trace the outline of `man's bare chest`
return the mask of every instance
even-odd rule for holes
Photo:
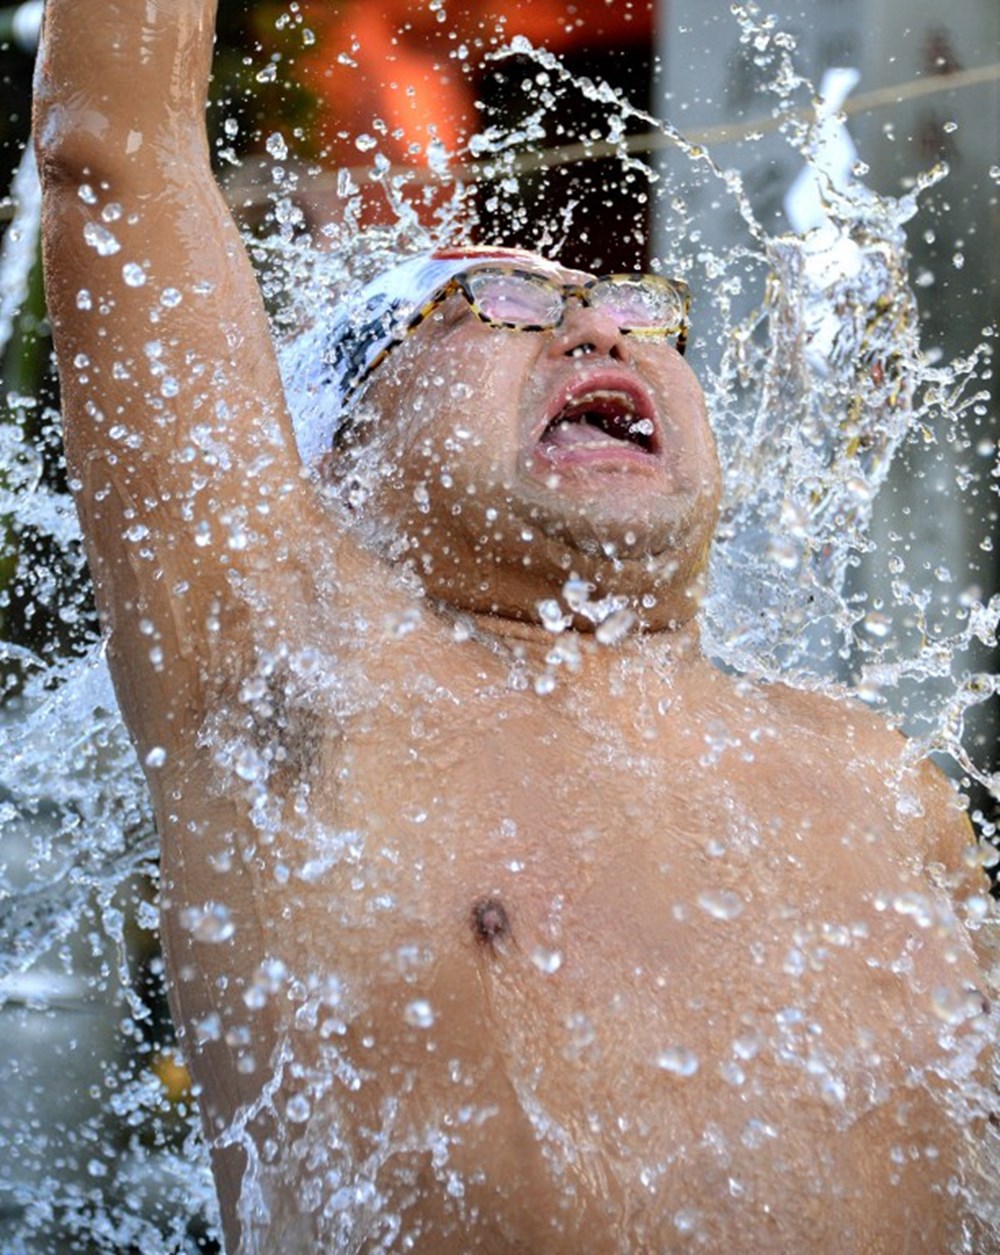
[[[391,1107],[414,1145],[447,1143],[449,1171],[504,1193],[511,1232],[530,1235],[537,1219],[578,1212],[573,1250],[597,1222],[629,1239],[633,1248],[670,1245],[676,1216],[731,1246],[752,1214],[760,1226],[745,1249],[765,1249],[779,1217],[793,1250],[838,1198],[860,1227],[891,1180],[897,1144],[940,1143],[941,1162],[954,1163],[931,1090],[948,1062],[940,1009],[960,1005],[971,969],[943,897],[905,855],[898,800],[873,765],[835,737],[805,739],[762,706],[748,714],[717,700],[562,705],[534,696],[422,682],[403,691],[384,685],[315,735],[285,789],[273,787],[275,826],[250,844],[261,913],[273,920],[271,947],[304,986],[337,991],[316,1032],[294,1029],[300,1066],[364,1076],[356,1101],[358,1127],[375,1127]],[[938,1178],[907,1168],[924,1197]]]
[[[482,904],[501,935],[485,939],[508,967],[519,960],[542,976],[578,974],[582,989],[609,1007],[621,1004],[626,985],[647,1010],[656,1003],[667,1016],[689,1016],[709,990],[751,989],[774,1010],[825,996],[830,1024],[838,1017],[830,993],[867,990],[883,1021],[908,1013],[902,987],[914,977],[913,952],[926,956],[925,984],[948,964],[926,944],[930,928],[946,934],[951,925],[945,900],[904,852],[897,800],[866,765],[825,745],[803,745],[775,724],[712,713],[672,721],[637,710],[563,710],[500,700],[469,713],[453,693],[436,692],[403,708],[376,709],[337,738],[321,760],[310,800],[316,829],[353,833],[350,894],[337,893],[340,912],[355,923],[389,911],[395,931],[414,926],[437,936],[441,946],[482,946]],[[723,1035],[732,1028],[725,1015],[709,1018]]]
[[[558,1209],[601,1177],[618,1214],[635,1216],[635,1241],[664,1241],[676,1214],[731,1240],[749,1212],[780,1218],[786,1179],[812,1183],[816,1203],[797,1197],[782,1223],[827,1216],[835,1193],[861,1216],[872,1210],[872,1162],[889,1181],[890,1128],[921,1139],[940,1116],[923,1083],[945,1060],[934,998],[961,999],[967,955],[956,964],[944,901],[900,859],[893,802],[846,752],[837,762],[822,752],[723,718],[685,721],[683,733],[598,711],[571,719],[497,702],[487,718],[468,719],[460,704],[438,693],[424,703],[376,708],[332,738],[316,760],[303,835],[280,849],[302,966],[327,966],[338,974],[367,1041],[417,1082],[421,1108],[446,1127],[465,1110],[489,1111],[490,1148],[525,1135],[539,1162],[531,1171],[525,1212]],[[457,1165],[472,1143],[466,1135],[449,1152]],[[914,910],[931,922],[914,926]]]

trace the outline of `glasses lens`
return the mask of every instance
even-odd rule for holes
[[[481,269],[466,275],[466,283],[479,308],[490,320],[502,323],[547,326],[556,325],[561,317],[562,307],[561,293],[544,279],[521,272],[487,269]]]
[[[595,285],[589,293],[591,305],[609,313],[622,328],[676,330],[683,324],[686,311],[686,301],[682,291],[666,280],[658,280],[654,277],[636,277],[624,276],[603,281]]]

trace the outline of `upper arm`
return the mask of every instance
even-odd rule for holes
[[[250,263],[211,172],[203,118],[215,5],[202,0],[136,5],[133,0],[50,0],[36,87],[36,135],[44,192],[43,221],[47,295],[60,368],[67,457],[103,615],[110,625],[117,687],[132,729],[142,742],[161,738],[164,719],[190,724],[203,706],[206,674],[222,666],[254,624],[280,620],[287,634],[312,600],[307,545],[325,518],[301,466],[286,408],[266,315]]]
[[[979,845],[969,817],[950,781],[932,761],[924,759],[917,769],[918,790],[921,803],[923,828],[925,833],[925,855],[928,862],[943,869],[956,904],[964,917],[968,914],[970,898],[977,900],[972,909],[973,915],[978,912],[979,903],[989,895],[990,887],[983,863],[983,848]]]

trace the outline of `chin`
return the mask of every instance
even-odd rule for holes
[[[552,541],[591,558],[653,564],[692,549],[702,553],[714,530],[715,500],[695,497],[636,492],[632,484],[614,485],[610,491],[586,496],[528,492],[515,508],[516,515]]]

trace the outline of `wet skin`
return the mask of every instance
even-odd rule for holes
[[[202,799],[187,812],[199,828],[197,851],[177,839],[169,875],[176,901],[225,900],[239,915],[231,943],[197,946],[175,919],[168,926],[181,1006],[191,1024],[211,1009],[250,1030],[247,1045],[205,1044],[199,1062],[214,1086],[209,1107],[226,1123],[238,1098],[248,1103],[283,1047],[292,1060],[276,1105],[308,1093],[312,1116],[277,1135],[265,1119],[256,1134],[281,1146],[274,1172],[282,1233],[310,1176],[292,1157],[314,1146],[322,1169],[366,1170],[418,1250],[672,1250],[689,1224],[710,1249],[779,1250],[945,1250],[956,1238],[960,1205],[949,1202],[946,1182],[961,1171],[962,1130],[944,1114],[959,1085],[934,1079],[962,1048],[976,1056],[981,973],[927,861],[955,862],[947,790],[927,771],[904,771],[897,747],[868,715],[780,688],[743,685],[654,638],[606,651],[585,640],[580,671],[543,696],[512,686],[509,650],[487,639],[456,643],[433,614],[399,640],[388,625],[381,648],[369,640],[363,678],[311,743],[307,821],[288,819],[305,794],[300,775],[287,778],[282,821],[272,844],[253,841],[232,790],[209,825]],[[252,1013],[242,1003],[264,956],[278,956],[297,977],[337,978],[325,1004],[287,979]],[[303,1228],[302,1247],[340,1232],[332,1220]],[[235,1194],[242,1164],[220,1164],[221,1180]],[[231,1001],[202,985],[217,972],[231,983]],[[935,1008],[956,1004],[967,1019],[950,1029]],[[194,796],[224,792],[214,770]],[[357,1068],[360,1089],[328,1082]],[[298,736],[294,717],[272,745]],[[246,843],[255,848],[250,871],[239,864]],[[532,640],[523,665],[542,665]],[[258,1066],[240,1078],[241,1058]]]
[[[309,478],[298,464],[255,281],[209,172],[201,119],[213,6],[188,0],[163,8],[50,1],[36,118],[45,181],[48,285],[64,386],[67,446],[120,702],[147,768],[162,844],[164,930],[173,1005],[202,1104],[230,1250],[664,1251],[695,1243],[710,1251],[939,1251],[957,1243],[967,1206],[961,1192],[982,1112],[948,1115],[985,1055],[981,967],[961,920],[983,886],[964,858],[969,834],[944,781],[872,714],[851,704],[721,674],[700,655],[695,617],[720,483],[699,384],[672,346],[625,338],[605,316],[573,305],[556,332],[528,335],[486,329],[451,302],[391,356],[363,400],[370,428]],[[541,627],[539,601],[560,598],[570,577],[629,610],[629,630],[604,640],[580,612],[556,634]],[[647,445],[552,424],[566,405],[607,398],[653,422]],[[108,201],[123,205],[122,252],[103,257],[82,240]],[[122,284],[123,259],[147,266],[142,289]],[[96,207],[78,196],[81,181],[100,189]]]

